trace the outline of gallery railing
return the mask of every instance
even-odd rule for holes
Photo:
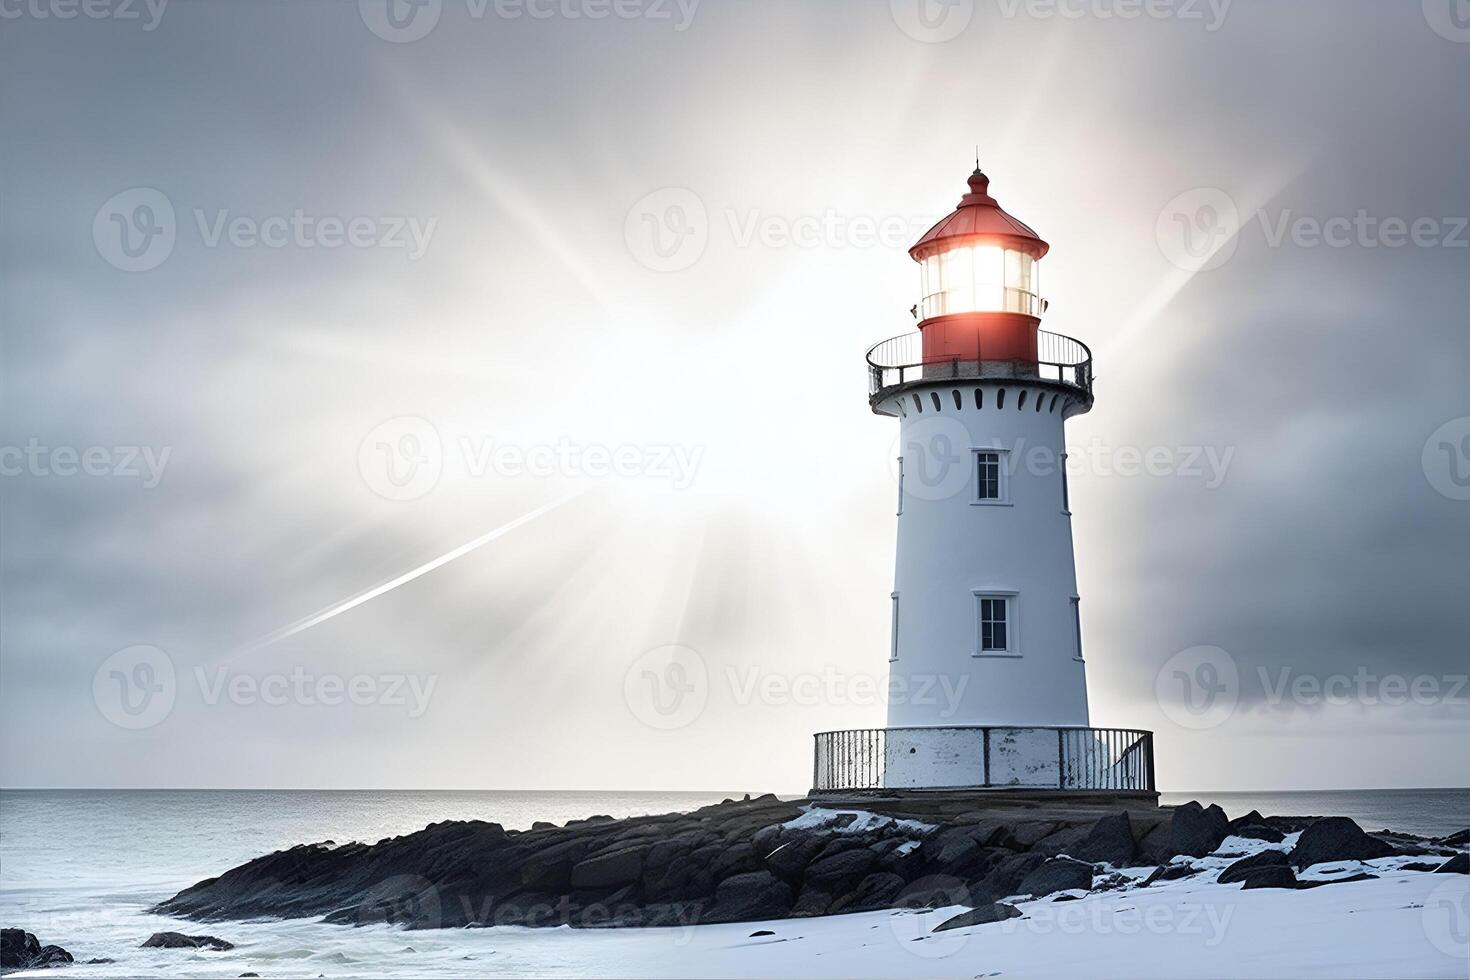
[[[916,751],[938,739],[949,738],[948,752],[958,747],[974,755],[934,771],[971,773],[973,778],[936,788],[1027,788],[1088,791],[1155,791],[1153,732],[1109,728],[953,726],[938,728],[901,728],[836,731],[816,733],[813,786],[816,791],[898,789],[912,784],[902,778],[889,779],[890,774],[910,765]]]
[[[1088,347],[1076,339],[1043,330],[1037,330],[1037,360],[1001,359],[997,360],[982,358],[970,360],[953,357],[923,357],[922,334],[917,331],[891,338],[871,347],[867,353],[870,398],[875,399],[888,389],[919,381],[962,379],[1002,379],[1050,381],[1076,388],[1091,397],[1093,381],[1092,356]]]

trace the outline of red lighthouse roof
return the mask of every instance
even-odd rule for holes
[[[999,244],[1026,252],[1039,259],[1049,250],[1049,246],[1033,229],[1004,211],[989,193],[989,179],[978,167],[968,178],[969,192],[964,195],[954,211],[931,228],[910,248],[909,255],[918,262],[928,256],[958,246],[980,242]]]

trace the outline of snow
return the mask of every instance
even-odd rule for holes
[[[305,920],[194,924],[111,906],[106,919],[96,919],[90,898],[67,910],[45,899],[46,914],[25,915],[28,895],[9,893],[6,925],[23,925],[83,958],[113,956],[117,964],[67,966],[65,977],[235,977],[247,971],[271,977],[751,977],[850,978],[991,977],[1282,978],[1394,977],[1463,980],[1470,976],[1470,876],[1400,871],[1413,857],[1327,863],[1303,871],[1303,879],[1326,880],[1366,871],[1382,877],[1297,891],[1218,885],[1218,872],[1244,854],[1287,846],[1242,838],[1229,840],[1213,856],[1191,860],[1202,873],[1146,887],[1085,894],[1073,901],[1028,900],[1015,903],[1024,917],[936,934],[931,930],[963,908],[916,912],[875,912],[829,917],[660,929],[597,930],[501,928],[408,932],[380,925],[349,928]],[[229,952],[137,949],[139,938],[165,929],[216,934],[239,945]],[[815,811],[795,820],[823,826],[846,811]],[[1135,866],[1117,872],[1135,881],[1153,869]],[[57,971],[33,971],[29,975],[59,980]]]
[[[812,831],[819,829],[829,833],[852,834],[893,826],[897,829],[918,835],[928,834],[938,828],[934,825],[910,819],[898,819],[861,810],[823,808],[810,805],[802,808],[805,812],[801,816],[781,824],[784,829]],[[838,820],[849,816],[853,819],[844,826],[838,826]]]

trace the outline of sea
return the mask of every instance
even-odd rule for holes
[[[743,795],[737,792],[669,793],[469,791],[0,790],[0,926],[25,929],[72,952],[78,961],[66,976],[281,976],[497,976],[662,975],[658,963],[641,962],[643,946],[580,942],[567,930],[483,929],[407,933],[384,925],[351,928],[304,920],[201,924],[151,915],[147,908],[196,882],[266,853],[307,841],[376,841],[449,819],[481,819],[516,829],[601,814],[617,817],[683,811]],[[1470,789],[1308,792],[1201,792],[1163,794],[1162,803],[1217,802],[1233,817],[1256,809],[1267,815],[1349,815],[1364,827],[1442,836],[1470,826]],[[152,932],[168,930],[219,935],[239,945],[229,953],[139,949]]]

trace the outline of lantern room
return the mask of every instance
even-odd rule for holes
[[[923,361],[1037,360],[1037,329],[1046,304],[1039,294],[1038,263],[1050,247],[1029,227],[1004,211],[990,194],[988,177],[978,168],[968,177],[969,190],[952,213],[931,228],[909,251],[921,271],[921,299],[915,310],[923,338]]]

